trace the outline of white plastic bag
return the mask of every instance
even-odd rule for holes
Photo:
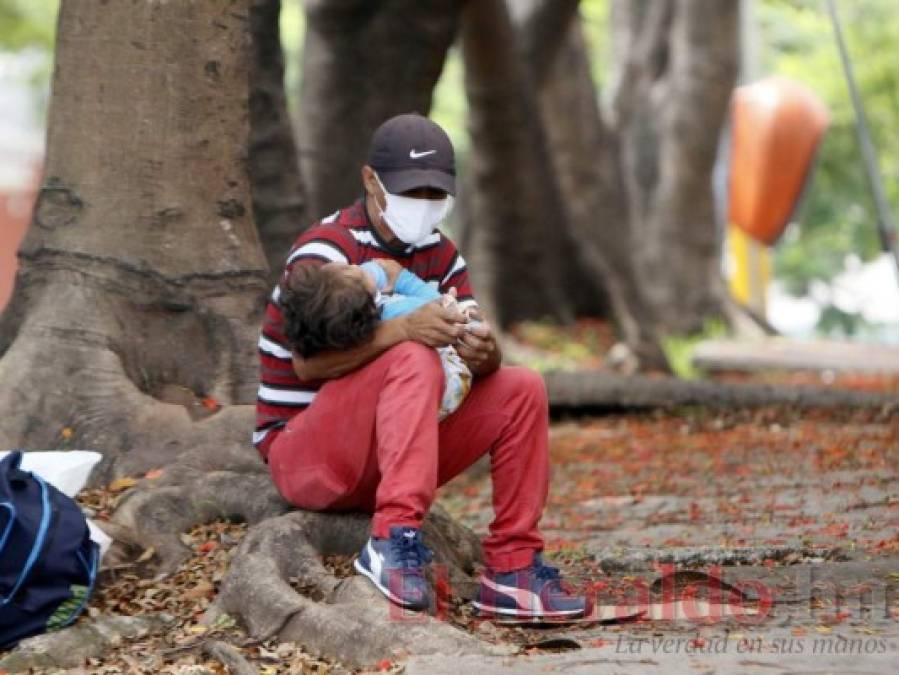
[[[101,454],[93,451],[75,450],[65,451],[23,451],[20,468],[38,475],[68,497],[73,498],[85,485],[93,468],[102,458]],[[101,560],[113,540],[88,518],[87,522],[91,539],[99,545]],[[9,453],[3,450],[0,454],[0,461]]]

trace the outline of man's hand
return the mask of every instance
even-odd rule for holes
[[[465,333],[465,325],[466,317],[455,307],[444,307],[440,300],[435,300],[404,316],[404,320],[407,338],[432,347],[441,347],[453,344]]]
[[[398,277],[404,268],[397,262],[391,259],[376,259],[375,262],[383,268],[387,276],[387,284],[383,291],[389,293],[393,291]]]
[[[483,319],[483,315],[477,309],[471,309],[468,316],[480,324],[471,326],[464,332],[455,346],[456,350],[475,375],[486,375],[496,370],[501,362],[502,356],[490,325]]]

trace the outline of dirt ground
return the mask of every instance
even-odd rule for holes
[[[691,670],[714,670],[716,654],[727,653],[750,669],[772,655],[803,654],[805,666],[822,665],[832,654],[899,660],[899,419],[872,412],[841,414],[772,409],[724,414],[696,410],[556,420],[551,429],[552,470],[549,502],[542,523],[548,559],[563,568],[570,582],[622,616],[643,615],[626,623],[589,621],[567,626],[515,627],[474,616],[468,605],[451,596],[445,619],[491,642],[516,644],[523,659],[544,659],[539,667],[550,670],[581,654],[596,654],[627,669],[665,672],[666,658]],[[344,672],[342,665],[311,657],[300,645],[251,642],[239,628],[225,621],[208,628],[198,623],[247,527],[243,524],[219,522],[197,526],[182,537],[195,553],[173,576],[161,581],[141,578],[127,568],[107,571],[85,617],[168,612],[175,621],[160,635],[124,640],[99,657],[87,660],[82,673],[224,673],[222,664],[201,651],[209,639],[225,639],[262,673]],[[438,500],[455,516],[483,535],[491,518],[489,464],[486,458],[439,491]],[[84,491],[78,499],[101,516],[130,485],[124,480],[106,490]],[[440,672],[440,663],[409,663],[409,672]],[[372,663],[373,670],[402,672],[403,662]],[[327,560],[338,573],[351,574],[350,559]]]

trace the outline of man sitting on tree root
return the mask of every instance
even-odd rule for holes
[[[586,597],[572,594],[563,586],[557,569],[542,563],[543,540],[537,526],[548,494],[548,404],[542,377],[527,368],[500,367],[501,351],[487,323],[465,331],[463,309],[481,321],[463,257],[436,227],[448,214],[455,194],[454,150],[444,130],[423,116],[410,114],[390,118],[373,135],[368,164],[362,167],[363,198],[313,225],[299,237],[289,253],[283,276],[268,305],[259,343],[261,373],[254,444],[268,463],[273,480],[282,496],[297,507],[313,510],[362,510],[373,514],[371,535],[354,566],[390,599],[406,608],[423,609],[431,604],[431,591],[421,569],[432,557],[421,541],[420,526],[438,487],[454,477],[490,451],[495,516],[483,545],[486,565],[475,604],[482,611],[522,617],[581,616],[587,611]],[[289,348],[279,297],[294,265],[315,265],[331,262],[358,264],[375,259],[392,259],[444,293],[455,287],[459,306],[446,308],[438,300],[404,316],[380,322],[369,342],[350,349],[330,349],[305,359]],[[475,376],[470,393],[455,413],[437,422],[445,375],[435,347],[453,345]]]

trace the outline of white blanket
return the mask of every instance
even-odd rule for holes
[[[99,452],[80,450],[68,450],[66,451],[31,451],[23,452],[20,466],[22,470],[35,473],[66,495],[72,498],[84,487],[94,466],[103,458]],[[112,539],[88,518],[87,522],[91,539],[100,545],[100,560],[110,546]],[[3,450],[0,454],[0,461],[9,453]]]

